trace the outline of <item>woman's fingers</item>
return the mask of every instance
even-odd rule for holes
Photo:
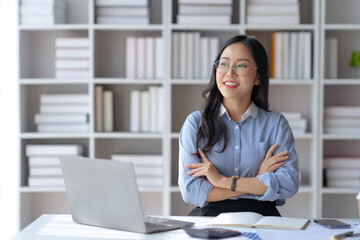
[[[210,162],[207,157],[204,153],[199,147],[198,150],[198,151],[200,155],[204,162],[205,163],[206,162]]]
[[[278,163],[277,163],[271,166],[269,169],[270,172],[273,172],[286,163],[284,162],[280,162]]]
[[[271,158],[271,157],[273,154],[278,145],[279,144],[275,144],[271,146],[266,155],[265,159]]]

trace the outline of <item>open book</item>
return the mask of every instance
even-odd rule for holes
[[[260,214],[253,212],[232,212],[230,213],[222,213],[220,214],[209,222],[209,225],[218,226],[246,227],[263,228],[279,229],[300,230],[305,228],[310,221],[308,219],[296,218],[283,217],[269,216],[263,216]]]

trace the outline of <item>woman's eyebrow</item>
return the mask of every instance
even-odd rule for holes
[[[239,58],[235,61],[246,61],[250,63],[251,61],[249,59],[243,58]],[[225,57],[221,57],[221,59],[231,60],[229,59],[231,58]]]

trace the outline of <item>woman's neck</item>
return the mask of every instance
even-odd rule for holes
[[[236,99],[224,99],[223,102],[223,104],[227,111],[231,119],[236,122],[241,121],[243,115],[247,110],[251,104],[251,99],[247,100],[247,101]]]

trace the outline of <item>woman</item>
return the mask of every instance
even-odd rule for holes
[[[180,148],[179,157],[179,185],[184,201],[197,206],[189,215],[215,216],[223,212],[233,212],[248,211],[257,212],[265,216],[281,216],[275,206],[284,204],[286,198],[292,197],[298,190],[299,185],[298,168],[298,161],[294,146],[294,139],[287,121],[282,114],[268,111],[268,97],[269,77],[267,55],[263,46],[254,38],[241,35],[229,39],[219,53],[215,61],[210,82],[203,95],[206,100],[204,109],[200,111],[195,111],[188,116],[181,130],[179,141]]]

